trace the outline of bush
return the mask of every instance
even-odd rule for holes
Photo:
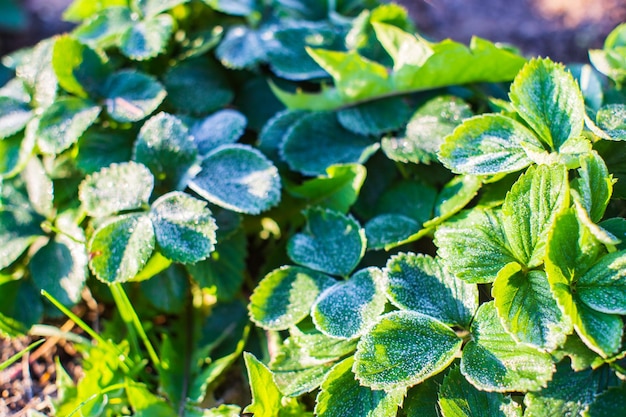
[[[64,16],[79,23],[75,30],[4,58],[3,63],[16,73],[0,90],[0,331],[9,336],[32,333],[64,312],[94,339],[83,343],[85,375],[75,384],[59,365],[57,415],[235,416],[242,412],[262,416],[327,416],[602,415],[619,411],[626,395],[623,333],[626,310],[626,227],[621,180],[626,170],[620,141],[626,140],[625,51],[626,26],[620,26],[608,37],[604,49],[590,52],[593,64],[567,68],[546,58],[526,59],[513,50],[475,37],[468,46],[448,40],[433,44],[418,35],[402,7],[368,1],[230,1],[74,1]],[[109,307],[100,334],[70,310],[86,294]],[[241,385],[244,362],[252,399],[224,405],[226,387]]]

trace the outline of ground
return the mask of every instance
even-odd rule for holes
[[[448,38],[467,43],[473,34],[493,41],[514,44],[527,56],[549,56],[555,60],[566,62],[587,62],[587,49],[601,47],[605,37],[617,24],[626,21],[626,2],[622,0],[401,0],[417,23],[418,30],[424,35],[434,40]],[[0,416],[26,416],[29,409],[36,410],[46,413],[50,410],[50,400],[56,393],[54,359],[55,354],[70,359],[75,353],[71,345],[58,339],[52,339],[0,374]],[[7,52],[33,43],[56,32],[67,30],[70,26],[60,21],[61,12],[70,0],[26,0],[22,2],[29,11],[29,27],[21,33],[0,34],[0,52]],[[11,341],[0,338],[0,363],[29,344],[29,340],[24,338]],[[71,360],[65,360],[69,372],[76,377],[81,369]]]

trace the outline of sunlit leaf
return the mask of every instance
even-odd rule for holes
[[[203,156],[219,146],[234,143],[242,136],[247,125],[247,121],[244,115],[232,109],[225,109],[217,112],[198,122],[192,126],[191,132],[199,152],[199,154]]]
[[[131,70],[121,70],[109,77],[103,89],[107,111],[111,118],[120,122],[135,122],[143,119],[156,110],[166,96],[165,88],[154,78],[146,74]]]
[[[165,49],[174,29],[174,20],[169,14],[162,14],[142,21],[136,22],[123,33],[120,38],[120,49],[123,54],[134,60],[141,61],[151,59],[164,52]]]

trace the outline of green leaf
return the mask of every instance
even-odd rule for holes
[[[294,262],[312,269],[333,275],[348,276],[355,268],[363,256],[366,248],[366,240],[364,231],[353,218],[334,211],[317,208],[311,208],[304,212],[307,222],[305,229],[291,238],[287,246],[287,253]]]
[[[57,100],[42,113],[37,130],[37,143],[41,151],[45,154],[53,155],[58,154],[65,150],[77,142],[79,138],[86,130],[90,126],[95,122],[100,112],[100,108],[92,103],[78,98],[62,98]]]
[[[120,38],[120,49],[123,54],[129,58],[136,61],[141,61],[151,59],[164,52],[173,32],[175,22],[171,16],[167,14],[163,14],[144,20],[136,22],[123,33]]]
[[[379,390],[375,391],[359,384],[351,370],[354,360],[353,358],[347,358],[335,366],[322,384],[321,390],[316,399],[315,414],[321,417],[327,416],[338,417],[387,417],[396,414],[398,408],[402,403],[405,391],[401,389],[390,392]]]
[[[316,328],[325,334],[331,337],[350,339],[363,335],[376,322],[384,310],[386,302],[386,280],[381,269],[371,267],[357,272],[346,281],[339,282],[321,293],[311,308],[311,315]]]
[[[46,291],[62,304],[69,307],[80,301],[83,287],[87,279],[87,271],[88,257],[84,242],[85,238],[83,230],[72,222],[72,219],[67,216],[59,216],[56,227],[64,232],[59,233],[44,246],[36,252],[28,264],[34,284],[39,288]]]
[[[346,129],[352,132],[362,135],[367,135],[378,136],[384,133],[397,130],[405,125],[410,116],[410,108],[401,97],[390,97],[374,101],[361,104],[348,108],[339,110],[337,116],[339,123]]]
[[[157,15],[161,13],[172,9],[179,5],[189,2],[189,0],[136,0],[137,5],[139,6],[145,17],[152,17]]]
[[[547,235],[557,213],[569,204],[569,187],[566,168],[560,165],[549,166],[542,165],[531,167],[522,175],[512,187],[505,199],[502,209],[504,231],[512,253],[521,264],[531,268],[541,265],[545,254],[545,248],[547,241]]]
[[[626,251],[621,251],[608,254],[601,258],[595,265],[576,280],[575,285],[576,292],[579,299],[588,306],[603,313],[625,315],[626,313]]]
[[[34,151],[36,138],[34,132],[36,128],[37,119],[33,119],[28,125],[26,136],[17,135],[0,141],[0,178],[11,178],[23,170],[31,158]]]
[[[161,112],[147,120],[142,127],[133,148],[133,160],[148,167],[156,179],[170,188],[182,189],[188,180],[189,170],[196,161],[198,150],[186,126],[175,116]]]
[[[401,214],[395,214],[392,213],[379,215],[369,220],[365,225],[365,231],[369,249],[377,250],[386,248],[390,246],[395,246],[412,236],[416,235],[422,230],[420,223],[409,217]]]
[[[95,1],[91,0],[74,0],[63,13],[63,19],[72,22],[79,22],[88,18],[101,11],[118,6],[127,6],[127,0],[99,0]]]
[[[219,146],[235,143],[244,133],[247,124],[247,120],[244,115],[235,110],[229,109],[225,109],[217,112],[200,121],[193,125],[191,132],[199,152],[202,157]]]
[[[592,417],[609,417],[616,416],[619,411],[623,409],[623,405],[626,400],[626,384],[623,383],[619,386],[610,388],[606,391],[596,397],[595,401],[591,404],[585,416]]]
[[[78,154],[76,158],[77,165],[84,173],[91,174],[115,163],[121,163],[129,161],[132,156],[132,152],[133,142],[135,138],[136,132],[131,131],[107,129],[92,127],[85,132],[78,141]]]
[[[147,203],[153,189],[154,179],[149,170],[143,165],[131,161],[119,164],[113,164],[85,178],[79,188],[78,196],[87,214],[93,217],[104,217],[118,212],[142,208]],[[133,188],[127,185],[133,183]]]
[[[375,207],[375,212],[379,214],[390,213],[395,213],[404,215],[416,221],[420,227],[424,223],[432,217],[433,208],[437,195],[437,191],[433,186],[413,180],[403,180],[395,183],[386,188],[378,200]]]
[[[458,367],[454,367],[445,377],[439,391],[439,404],[443,417],[514,417],[522,417],[522,412],[521,407],[509,397],[497,392],[489,392],[479,390],[467,381],[460,371]]]
[[[512,84],[509,96],[518,113],[539,135],[544,142],[554,151],[558,150],[570,138],[580,136],[583,128],[585,111],[583,98],[576,82],[570,73],[561,65],[546,59],[537,58],[530,61],[520,71]]]
[[[190,274],[200,287],[209,291],[216,296],[217,300],[231,300],[237,295],[244,281],[246,272],[247,242],[245,233],[240,229],[228,236],[219,237],[219,231],[223,229],[218,229],[218,241],[214,250],[208,258],[195,264],[188,264],[186,267]]]
[[[167,91],[167,101],[176,109],[177,113],[189,113],[199,115],[211,113],[218,110],[232,101],[234,97],[234,93],[229,84],[228,79],[222,67],[214,61],[201,57],[185,60],[172,67],[165,73],[163,81]],[[212,94],[207,94],[208,90]]]
[[[440,411],[438,405],[438,393],[442,380],[443,373],[440,373],[412,387],[408,390],[404,401],[403,408],[407,417],[441,417]]]
[[[283,161],[279,151],[282,147],[282,143],[287,133],[296,122],[309,113],[305,111],[298,111],[284,110],[277,113],[269,120],[265,124],[259,134],[257,147],[261,151],[278,166]]]
[[[434,318],[413,311],[396,311],[387,314],[366,334],[359,341],[355,358],[354,371],[361,384],[376,389],[383,389],[387,391],[413,386],[444,370],[453,360],[460,350],[462,342],[450,328]]]
[[[52,180],[49,176],[40,160],[36,157],[32,157],[26,165],[21,173],[28,196],[30,204],[34,211],[43,216],[49,218],[54,216],[54,186]]]
[[[166,92],[163,86],[154,78],[146,74],[132,70],[121,70],[110,76],[107,81],[104,87],[103,92],[108,113],[111,118],[119,122],[134,122],[142,120],[156,110],[166,96]]]
[[[464,120],[472,116],[472,112],[469,106],[462,100],[454,96],[438,96],[423,103],[411,117],[407,125],[404,133],[396,137],[385,137],[382,141],[382,150],[390,159],[401,162],[426,163],[438,160],[437,154],[445,138]]]
[[[549,243],[545,259],[546,269],[552,292],[564,314],[570,317],[578,334],[588,347],[603,357],[607,357],[617,352],[620,347],[623,329],[623,323],[619,315],[607,314],[592,309],[580,299],[577,287],[577,281],[589,271],[603,251],[603,247],[593,236],[589,229],[580,223],[574,211],[569,210],[558,216],[549,237]],[[587,276],[587,282],[593,281]]]
[[[252,396],[252,403],[244,409],[244,413],[252,413],[256,415],[269,417],[274,416],[278,416],[278,411],[281,407],[282,395],[272,377],[272,372],[251,354],[244,351],[244,358],[247,370]]]
[[[148,214],[129,214],[122,216],[116,217],[104,223],[95,231],[88,244],[90,260],[89,265],[95,276],[104,283],[110,284],[127,281],[135,277],[145,265],[154,249],[155,243],[155,233]]]
[[[361,188],[365,180],[367,171],[363,165],[357,164],[345,164],[343,165],[332,165],[326,169],[326,175],[305,181],[302,184],[288,187],[289,193],[297,197],[306,199],[309,205],[319,206],[343,213],[347,213],[352,205],[356,202]]]
[[[609,104],[600,108],[596,114],[596,124],[598,128],[602,129],[604,139],[620,141],[626,140],[626,104]]]
[[[325,112],[318,112],[304,116],[292,125],[284,137],[280,150],[281,156],[293,170],[312,176],[317,175],[322,175],[329,166],[344,163],[363,163],[377,149],[378,145],[368,138],[349,131],[342,127],[338,121],[335,113]]]
[[[622,242],[614,246],[617,248],[615,249],[622,250],[626,249],[626,219],[619,217],[607,219],[599,223],[597,226],[601,228],[611,235],[615,237]]]
[[[493,301],[481,305],[472,323],[471,331],[472,339],[465,345],[461,362],[461,371],[472,385],[482,390],[500,392],[537,390],[545,386],[552,377],[554,367],[550,355],[539,351],[528,345],[516,343],[503,327],[498,316]]]
[[[119,46],[121,36],[135,23],[131,15],[131,10],[127,5],[126,1],[120,0],[120,7],[115,6],[106,8],[97,12],[91,16],[73,31],[73,36],[82,42],[94,48],[107,48],[113,46]]]
[[[552,379],[545,388],[539,391],[529,392],[525,397],[524,401],[526,408],[525,417],[579,416],[583,414],[592,402],[599,387],[598,381],[598,377],[590,370],[579,372],[574,372],[565,360],[557,366],[557,370]]]
[[[481,178],[476,176],[461,175],[456,176],[443,187],[437,196],[434,208],[434,217],[430,220],[424,223],[424,227],[431,227],[439,224],[451,217],[469,204],[474,198],[482,186],[482,182]]]
[[[502,216],[499,211],[476,209],[464,212],[438,228],[435,233],[435,244],[438,248],[438,254],[443,260],[445,266],[457,277],[471,283],[484,283],[493,282],[496,278],[498,273],[503,266],[516,261],[509,247],[503,229]],[[472,248],[471,256],[468,256],[467,248]]]
[[[157,199],[151,206],[150,217],[152,221],[159,251],[174,262],[185,263],[195,263],[208,257],[215,247],[217,226],[206,203],[181,192],[170,192]]]
[[[444,139],[439,152],[439,159],[447,167],[456,173],[476,175],[488,175],[506,173],[519,171],[531,164],[531,160],[527,154],[526,149],[543,149],[540,143],[531,131],[515,120],[503,115],[493,114],[476,116],[466,120]]]
[[[279,27],[272,34],[272,42],[268,44],[267,55],[271,70],[277,75],[288,80],[301,81],[317,78],[327,77],[327,73],[314,60],[307,52],[307,47],[317,48],[324,47],[335,49],[343,49],[342,44],[344,35],[343,31],[326,23],[321,23],[298,21],[293,23]]]
[[[233,211],[251,214],[257,214],[279,203],[281,184],[277,169],[266,157],[257,150],[247,145],[234,144],[221,146],[208,154],[202,161],[200,166],[201,170],[188,184],[191,189],[210,202]]]
[[[5,139],[23,130],[34,115],[27,104],[10,97],[0,97],[0,140]]]
[[[97,95],[101,90],[102,86],[112,70],[106,65],[101,56],[96,52],[69,35],[62,35],[55,40],[52,58],[52,64],[60,86],[67,92],[83,98],[93,95]]]
[[[141,293],[145,296],[149,303],[159,311],[171,314],[181,313],[185,307],[187,299],[187,295],[190,291],[189,281],[185,270],[179,265],[171,265],[170,267],[140,283]]]
[[[246,16],[258,11],[257,9],[258,7],[256,0],[201,0],[212,8],[216,10],[227,14],[239,16]]]
[[[495,299],[495,305],[499,316],[505,329],[517,342],[526,343],[542,350],[553,351],[564,343],[567,335],[572,331],[572,324],[570,319],[562,313],[550,291],[550,287],[545,272],[541,270],[522,271],[522,267],[516,263],[511,263],[501,269],[492,288],[492,294]]]
[[[270,31],[262,28],[257,30],[244,26],[238,25],[230,28],[216,49],[216,56],[225,67],[235,69],[253,69],[263,62],[267,60],[267,52],[266,39],[272,35]]]
[[[415,311],[437,319],[450,326],[457,325],[467,328],[478,306],[478,290],[476,285],[466,283],[455,277],[445,269],[438,258],[433,258],[427,255],[408,253],[401,253],[390,258],[386,265],[385,272],[389,281],[388,294],[391,302],[399,308]]]
[[[0,206],[0,271],[14,263],[39,236],[44,235],[39,225],[45,219],[32,212],[27,211],[20,208],[9,208]]]
[[[128,400],[134,412],[133,415],[139,417],[175,417],[178,415],[170,403],[164,399],[157,396],[151,392],[147,385],[135,382],[127,377],[125,389]]]
[[[34,47],[26,52],[16,68],[16,75],[25,82],[32,97],[31,105],[36,108],[40,108],[44,109],[52,104],[57,98],[58,82],[51,63],[52,59],[54,43],[54,39],[50,38],[40,42]]]
[[[603,159],[595,151],[580,159],[581,166],[578,170],[579,177],[573,182],[572,187],[577,193],[581,203],[589,215],[590,219],[596,223],[602,219],[607,206],[611,197],[613,188],[613,180]]]
[[[30,280],[21,279],[17,280],[13,280],[0,284],[0,334],[11,337],[24,335],[32,325],[39,323],[43,317],[44,310],[39,291]]]
[[[313,304],[321,292],[335,284],[335,280],[323,274],[305,268],[290,266],[285,266],[266,275],[255,289],[250,299],[249,310],[252,321],[259,326],[271,330],[283,330],[295,325],[309,315]]]

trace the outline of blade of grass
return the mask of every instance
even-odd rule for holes
[[[19,360],[22,356],[28,352],[41,344],[46,340],[42,339],[32,343],[28,346],[5,361],[1,363],[0,364],[0,371],[1,371],[7,368],[11,365]]]

